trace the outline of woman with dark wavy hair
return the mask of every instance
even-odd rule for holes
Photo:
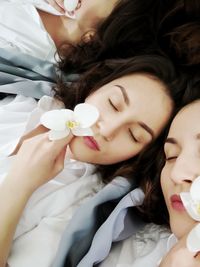
[[[98,64],[80,77],[78,81],[70,86],[62,83],[54,89],[54,98],[46,97],[42,98],[30,115],[30,102],[34,106],[33,99],[20,97],[4,99],[1,112],[5,119],[5,124],[1,125],[2,130],[8,127],[7,115],[16,123],[9,124],[14,127],[8,134],[15,134],[15,140],[6,144],[2,143],[0,151],[8,153],[17,154],[12,165],[8,158],[1,156],[4,163],[4,169],[1,169],[0,200],[1,217],[0,222],[0,260],[1,266],[5,266],[7,262],[12,267],[50,266],[59,241],[64,228],[76,207],[86,198],[90,197],[97,191],[101,189],[104,183],[119,175],[129,178],[134,177],[134,171],[138,155],[147,148],[149,144],[159,136],[173,112],[174,105],[180,100],[182,93],[182,88],[177,86],[177,76],[172,64],[165,57],[154,56],[139,56],[134,58],[119,60],[109,60]],[[47,133],[48,129],[40,124],[39,119],[44,112],[57,108],[67,108],[72,109],[81,102],[85,102],[97,108],[99,112],[99,118],[92,127],[93,137],[87,136],[83,137],[70,135],[57,141],[49,141]],[[48,119],[47,123],[59,125],[57,119],[52,120]],[[64,166],[64,160],[67,146],[67,155],[72,161],[66,161]],[[70,121],[69,127],[78,126],[74,121]],[[26,114],[30,121],[22,123]],[[56,179],[51,181],[61,170],[64,170]],[[23,132],[25,128],[32,131],[25,134]],[[10,249],[14,235],[13,249]],[[25,113],[27,105],[29,109]],[[6,167],[10,168],[9,172]]]
[[[161,47],[171,58],[176,65],[180,68],[187,69],[192,66],[198,67],[200,63],[200,45],[199,47],[200,39],[200,2],[197,0],[180,0],[182,1],[177,1],[177,3],[164,17],[159,27],[158,36],[158,41]]]
[[[136,168],[134,177],[144,194],[144,200],[141,206],[131,208],[130,213],[133,218],[133,224],[137,214],[146,222],[137,233],[135,233],[124,241],[115,243],[107,258],[98,266],[105,267],[128,266],[135,267],[146,266],[153,267],[157,266],[162,267],[176,266],[189,267],[198,267],[200,263],[200,217],[199,208],[200,200],[199,196],[200,178],[199,136],[200,130],[199,116],[200,112],[200,80],[198,76],[189,82],[188,86],[183,95],[183,107],[179,107],[177,112],[164,135],[160,137],[160,141],[156,146],[154,142],[140,157],[139,163]],[[124,219],[122,224],[126,230],[131,232],[130,221],[129,223]],[[134,203],[134,189],[131,194]],[[117,206],[122,206],[123,200]]]

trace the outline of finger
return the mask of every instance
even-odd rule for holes
[[[17,153],[24,141],[33,137],[39,134],[44,133],[48,131],[48,129],[42,125],[38,125],[38,126],[29,132],[24,135],[20,138],[19,142],[12,153],[11,152],[10,156],[17,154]]]
[[[65,14],[65,12],[64,8],[61,7],[63,6],[61,6],[56,2],[53,0],[47,0],[48,3],[59,12],[62,14]]]
[[[70,133],[67,137],[57,140],[50,141],[52,148],[52,152],[53,150],[55,154],[58,155],[62,149],[70,143],[74,136]]]
[[[23,138],[24,140],[35,136],[46,132],[49,130],[44,126],[43,125],[39,125],[31,131],[24,135]]]

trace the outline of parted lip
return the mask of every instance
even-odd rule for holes
[[[171,202],[182,202],[182,201],[179,195],[175,194],[170,197]]]
[[[180,195],[174,194],[170,197],[171,206],[176,210],[179,211],[184,211],[185,209],[185,208],[181,199]]]
[[[84,140],[87,146],[88,146],[92,149],[95,150],[100,151],[100,149],[99,145],[95,139],[93,138],[95,137],[90,136],[87,136],[83,137]]]

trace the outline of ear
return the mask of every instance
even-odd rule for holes
[[[92,41],[92,40],[94,37],[96,33],[96,30],[94,29],[90,29],[89,31],[84,34],[83,39],[85,43],[87,43],[91,41]]]

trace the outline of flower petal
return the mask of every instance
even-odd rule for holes
[[[63,131],[55,131],[53,130],[49,131],[49,140],[57,140],[67,137],[70,132],[70,131],[71,130],[67,129]]]
[[[96,107],[93,106],[89,104],[85,103],[80,103],[82,104],[79,104],[75,107],[74,112],[75,120],[79,122],[80,123],[82,128],[87,128],[93,125],[97,120],[99,116],[99,112]]]
[[[92,136],[94,135],[92,129],[90,128],[78,128],[80,127],[72,129],[72,131],[73,135],[78,136]]]
[[[193,182],[190,189],[190,192],[192,199],[197,200],[199,200],[200,202],[200,176],[198,176]]]
[[[197,224],[190,232],[187,237],[186,245],[189,251],[193,252],[197,252],[200,251],[200,224]]]
[[[65,129],[66,127],[66,121],[71,119],[73,116],[73,111],[66,109],[62,109],[58,110],[52,110],[45,113],[41,116],[40,120],[41,124],[50,129],[57,131],[61,131]]]
[[[197,209],[195,203],[191,197],[190,193],[188,192],[183,192],[179,194],[181,195],[180,196],[184,206],[189,215],[195,220],[198,221],[200,221],[200,215],[197,211]]]
[[[71,12],[75,10],[79,2],[78,0],[72,0],[74,1],[70,0],[64,0],[64,5],[65,9],[69,12]]]

